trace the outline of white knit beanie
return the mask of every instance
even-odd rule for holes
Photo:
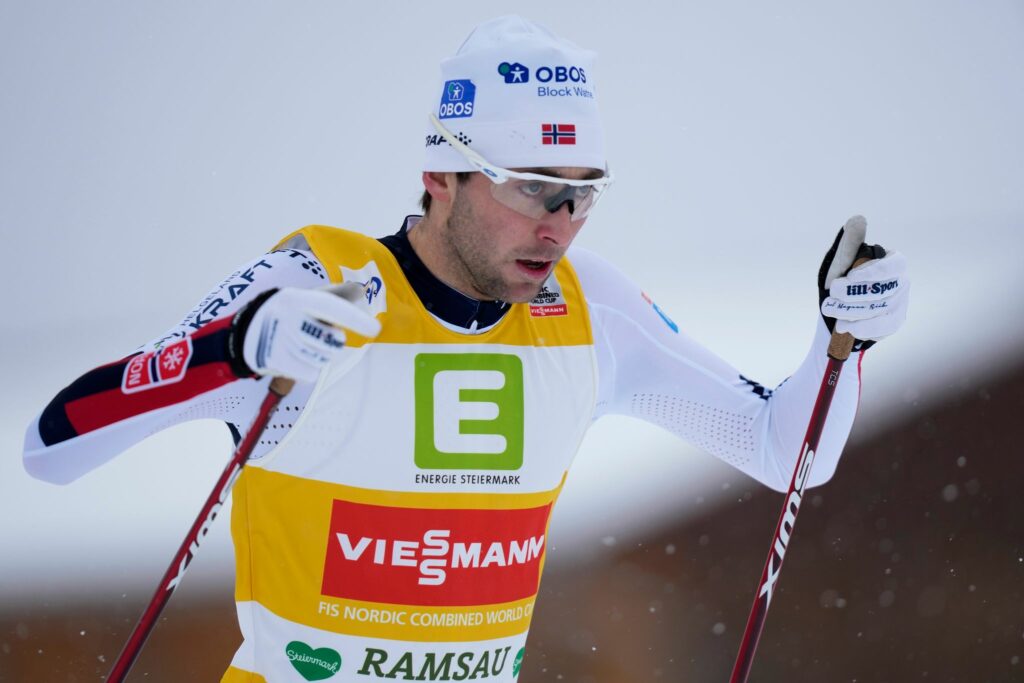
[[[444,127],[491,163],[505,168],[574,167],[605,169],[606,163],[602,128],[597,108],[595,78],[596,53],[580,48],[536,24],[512,14],[477,25],[454,56],[441,63],[441,81],[432,110]],[[448,172],[477,170],[428,123],[424,170]]]

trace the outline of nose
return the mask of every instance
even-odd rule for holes
[[[569,208],[572,202],[564,202],[556,211],[546,213],[538,224],[537,235],[540,239],[560,247],[568,247],[583,224],[584,220],[573,221]]]

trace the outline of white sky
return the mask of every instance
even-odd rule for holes
[[[509,10],[508,6],[462,0],[447,3],[241,2],[0,3],[0,230],[10,252],[3,270],[2,371],[9,387],[0,404],[0,599],[62,591],[73,576],[154,585],[229,454],[227,430],[213,423],[196,423],[162,433],[67,488],[28,479],[19,460],[23,428],[56,392],[84,370],[122,355],[170,326],[225,274],[296,227],[317,221],[385,235],[416,207],[426,116],[435,96],[439,60],[452,54],[475,23]],[[599,53],[595,79],[617,182],[578,240],[611,258],[649,291],[679,324],[746,373],[770,386],[784,378],[803,357],[814,327],[817,264],[839,226],[854,212],[868,216],[868,237],[909,256],[914,287],[910,324],[868,356],[858,434],[864,435],[910,404],[946,393],[967,368],[992,367],[1018,348],[1024,216],[1024,5],[1013,0],[872,2],[685,3],[519,2],[514,10]],[[553,544],[584,553],[636,526],[703,510],[729,480],[724,466],[642,422],[609,419],[597,424],[585,444],[554,519]],[[230,567],[225,518],[193,573],[222,576]]]

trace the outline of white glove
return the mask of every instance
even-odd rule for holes
[[[346,337],[342,328],[346,328],[366,337],[373,338],[380,332],[380,323],[360,301],[365,301],[361,285],[343,284],[319,289],[282,288],[260,304],[248,324],[243,341],[243,359],[250,369],[260,375],[284,376],[298,381],[311,382],[316,380],[321,369],[342,350]]]
[[[897,331],[906,319],[910,286],[906,258],[898,251],[885,252],[879,247],[867,247],[862,244],[867,224],[861,216],[854,216],[843,227],[830,254],[835,256],[834,263],[823,264],[823,272],[828,270],[823,283],[827,290],[827,296],[822,296],[821,313],[827,319],[834,319],[834,332],[848,332],[859,341],[877,341]],[[883,258],[876,258],[850,270],[843,276],[837,275],[852,263],[857,252],[866,250],[884,253]]]

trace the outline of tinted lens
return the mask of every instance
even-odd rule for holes
[[[562,206],[568,205],[573,221],[582,220],[589,212],[601,192],[601,188],[592,185],[578,186],[536,180],[512,178],[503,183],[491,185],[491,193],[497,201],[523,215],[538,220],[546,214],[559,211]]]

